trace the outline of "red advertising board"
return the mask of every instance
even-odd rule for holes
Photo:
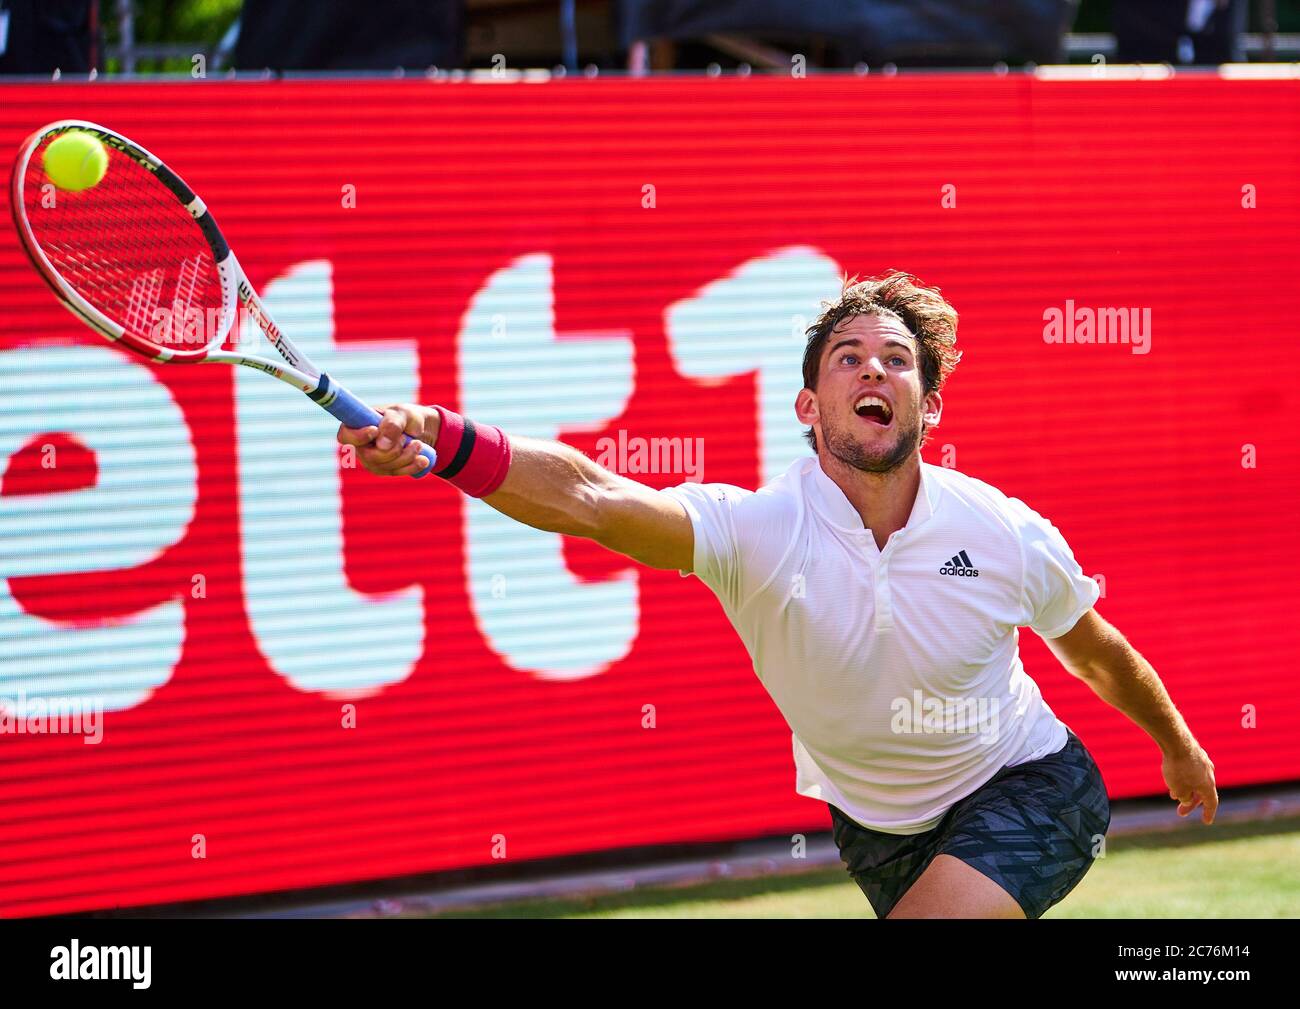
[[[805,450],[793,408],[805,327],[842,274],[903,268],[940,287],[960,312],[963,355],[926,458],[991,482],[1052,519],[1105,591],[1099,607],[1156,666],[1228,787],[1300,776],[1300,722],[1295,681],[1300,409],[1290,379],[1300,198],[1300,84],[1198,77],[1123,83],[956,75],[597,81],[536,83],[328,82],[0,86],[0,151],[55,118],[100,121],[157,152],[204,197],[280,324],[308,353],[370,400],[440,402],[515,433],[560,439],[655,487],[695,480],[757,487]],[[638,566],[591,543],[521,528],[439,482],[376,479],[339,456],[329,418],[262,374],[219,367],[154,367],[102,342],[54,303],[5,227],[0,233],[0,709],[53,712],[63,698],[93,699],[96,733],[0,732],[0,914],[29,915],[254,893],[636,846],[828,829],[825,807],[794,794],[789,734],[706,586]],[[1096,754],[1113,798],[1164,793],[1157,749],[1141,731],[1068,676],[1028,632],[1024,660],[1050,704]],[[1127,340],[1056,340],[1052,313],[1074,320],[1128,317]]]

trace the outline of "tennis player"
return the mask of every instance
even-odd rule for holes
[[[1037,918],[1074,888],[1103,851],[1110,815],[1106,786],[1089,750],[1049,707],[1018,657],[1018,627],[1028,627],[1044,638],[1063,666],[1149,734],[1162,752],[1162,775],[1182,817],[1201,806],[1204,823],[1212,823],[1218,804],[1213,764],[1191,733],[1150,664],[1093,608],[1099,593],[1056,528],[1024,503],[957,471],[921,462],[920,447],[942,416],[941,388],[957,363],[956,313],[940,294],[905,274],[895,273],[846,286],[808,330],[801,389],[793,406],[814,450],[757,492],[723,484],[686,483],[662,492],[608,471],[568,445],[506,434],[437,406],[388,406],[379,427],[338,431],[372,473],[407,476],[426,462],[398,440],[403,431],[436,447],[436,474],[508,516],[539,529],[592,539],[647,566],[696,574],[716,595],[753,658],[755,671],[792,728],[798,792],[827,804],[840,855],[879,917]]]

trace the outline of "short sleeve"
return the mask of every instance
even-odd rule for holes
[[[1017,516],[1024,561],[1022,600],[1025,615],[1023,623],[1044,638],[1051,639],[1066,634],[1096,602],[1101,591],[1093,579],[1085,575],[1064,538],[1054,525],[1017,499],[1010,499]]]
[[[693,573],[711,589],[723,603],[734,607],[739,598],[741,577],[739,562],[741,551],[735,513],[736,506],[754,492],[726,484],[684,483],[662,491],[683,505],[691,521],[694,533],[693,572],[680,572],[683,577]]]

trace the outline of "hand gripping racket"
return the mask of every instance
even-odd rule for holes
[[[157,362],[238,364],[263,371],[296,388],[349,428],[377,427],[382,416],[320,370],[280,331],[248,280],[207,207],[177,175],[153,155],[118,133],[89,122],[66,120],[46,125],[25,141],[11,175],[11,211],[20,240],[33,265],[61,302],[97,333]],[[108,153],[108,170],[98,185],[79,191],[55,191],[44,170],[42,152],[51,141],[68,131],[84,131],[101,141]],[[280,358],[224,348],[241,304]],[[425,477],[436,464],[436,453],[427,445],[420,448],[429,465],[413,476]]]

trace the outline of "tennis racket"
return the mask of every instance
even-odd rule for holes
[[[215,363],[241,365],[262,371],[294,387],[349,428],[377,427],[382,416],[317,367],[283,334],[252,287],[204,202],[162,160],[118,133],[87,121],[65,120],[42,127],[25,141],[11,175],[11,211],[20,240],[34,267],[61,302],[94,331],[158,363]],[[43,149],[56,138],[75,129],[101,140],[108,153],[108,169],[99,184],[81,191],[55,191],[43,168]],[[226,346],[241,305],[277,354],[278,358]],[[427,444],[420,448],[429,465],[413,475],[419,479],[433,470],[437,456]]]

